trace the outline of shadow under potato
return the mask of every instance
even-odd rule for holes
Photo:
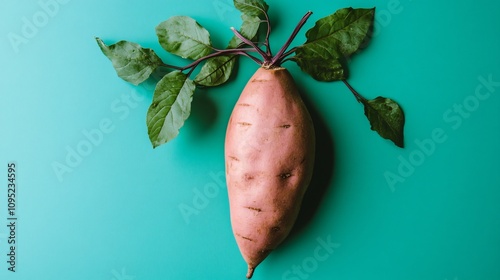
[[[327,190],[327,189],[331,183],[334,172],[335,160],[335,151],[333,138],[326,123],[317,110],[312,105],[304,94],[301,95],[311,116],[315,128],[316,140],[315,163],[312,179],[303,199],[301,208],[296,221],[289,235],[284,242],[285,243],[288,241],[307,226],[313,218],[318,209]],[[303,94],[304,90],[300,90]]]

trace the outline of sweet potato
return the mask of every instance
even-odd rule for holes
[[[311,179],[314,164],[315,146],[315,135],[312,120],[300,96],[293,78],[285,68],[279,67],[267,69],[261,66],[251,78],[242,92],[232,112],[227,129],[225,143],[226,176],[230,206],[230,218],[235,239],[242,255],[248,266],[247,278],[251,278],[254,270],[288,235],[293,226],[299,212],[302,199]]]

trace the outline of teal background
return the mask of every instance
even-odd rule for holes
[[[155,1],[24,1],[2,0],[0,34],[0,134],[0,279],[98,279],[109,280],[190,279],[245,279],[246,267],[231,233],[224,177],[223,142],[227,121],[238,95],[258,65],[243,57],[235,79],[221,87],[196,92],[192,114],[174,141],[153,150],[147,136],[145,117],[152,95],[153,83],[137,87],[120,80],[95,43],[94,35],[111,44],[123,38],[154,49],[161,57],[175,64],[186,63],[161,50],[154,29],[157,24],[173,15],[190,15],[211,32],[213,44],[222,48],[232,35],[228,27],[240,25],[240,15],[229,0]],[[311,191],[306,197],[304,212],[291,236],[258,267],[253,279],[336,279],[433,280],[500,279],[500,33],[499,3],[495,1],[374,0],[370,1],[298,1],[268,0],[273,27],[272,46],[278,49],[307,10],[315,12],[292,45],[303,43],[305,31],[317,20],[343,7],[377,7],[375,33],[370,45],[350,61],[350,83],[367,98],[384,95],[400,102],[406,114],[406,148],[400,149],[371,130],[360,106],[342,83],[319,83],[301,72],[295,64],[285,63],[296,79],[315,118],[319,139],[319,161]],[[7,162],[17,163],[17,260],[15,273],[7,271]],[[21,37],[25,25],[36,20],[37,24],[17,46],[10,41],[14,33]],[[68,167],[59,177],[53,167],[61,163]],[[183,216],[179,208],[191,207],[193,215]],[[71,153],[78,148],[86,153],[78,159]],[[327,251],[320,240],[335,244]],[[480,79],[496,82],[486,88]],[[94,135],[94,143],[89,142],[87,134]],[[53,3],[47,11],[43,3]],[[481,99],[475,96],[478,86]]]

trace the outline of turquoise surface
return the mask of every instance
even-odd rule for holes
[[[146,280],[157,279],[245,279],[246,268],[231,231],[224,173],[223,144],[226,125],[237,96],[258,65],[243,57],[236,77],[223,87],[198,91],[194,96],[193,111],[177,139],[154,150],[148,140],[145,116],[154,91],[152,85],[134,86],[120,80],[95,43],[95,35],[110,43],[125,39],[155,49],[161,57],[175,64],[186,63],[161,50],[153,28],[172,15],[190,15],[210,31],[214,45],[224,47],[232,35],[229,27],[241,24],[240,15],[229,0],[155,1],[90,1],[60,0],[20,1],[3,0],[0,12],[0,57],[2,74],[0,84],[0,280],[59,279]],[[285,64],[297,81],[315,119],[319,141],[319,160],[311,191],[306,197],[305,210],[291,236],[258,267],[253,279],[286,279],[481,280],[500,279],[500,32],[499,1],[474,1],[384,0],[362,1],[300,1],[268,0],[273,27],[272,46],[278,50],[304,13],[310,10],[314,13],[292,45],[303,43],[305,31],[317,20],[343,7],[377,7],[376,22],[372,43],[350,61],[350,83],[367,98],[383,95],[397,100],[406,112],[405,149],[400,149],[371,130],[360,106],[342,83],[320,83],[305,75],[293,62]],[[14,216],[8,214],[8,163],[16,163],[16,206]],[[15,272],[9,271],[11,230],[9,216],[15,219]]]

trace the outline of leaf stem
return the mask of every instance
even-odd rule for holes
[[[269,57],[273,57],[270,45],[270,39],[269,41],[271,30],[271,23],[268,15],[266,11],[263,11],[266,19],[267,26],[267,30],[264,44],[266,47],[266,52]]]
[[[244,51],[240,51],[242,52],[237,52],[234,54],[242,55],[247,57],[251,59],[258,64],[260,65],[264,64],[262,63],[264,62],[255,57],[251,55]]]
[[[243,52],[250,51],[254,51],[256,50],[252,47],[253,48],[245,48],[237,47],[237,48],[219,49],[213,48],[214,52],[220,53],[223,54],[228,52],[233,53],[231,52],[245,51]]]
[[[282,54],[281,59],[280,58],[279,63],[281,63],[285,61],[285,57],[286,58],[290,55],[294,53],[297,49],[297,47],[293,47],[293,48],[286,52]]]
[[[273,58],[271,61],[271,65],[279,65],[282,59],[283,59],[283,55],[298,33],[303,26],[311,15],[312,15],[312,11],[308,11],[303,17],[293,31],[291,35],[277,54]]]
[[[163,62],[161,66],[160,64],[160,66],[171,69],[179,70],[183,70],[183,67],[181,67],[177,66],[164,63]]]
[[[202,57],[195,61],[185,66],[181,67],[170,65],[165,64],[164,66],[174,69],[182,71],[189,69],[191,70],[186,75],[190,76],[196,67],[202,62],[208,59],[222,55],[243,55],[248,57],[255,61],[257,63],[262,65],[262,61],[261,61],[247,53],[247,51],[257,51],[253,48],[239,48],[237,49],[231,49],[217,50],[214,52],[206,56]]]
[[[241,40],[245,43],[250,46],[261,55],[264,60],[265,61],[269,60],[269,58],[267,54],[265,53],[256,45],[250,40],[246,38],[235,29],[236,28],[231,27],[232,32]]]
[[[353,94],[358,102],[361,103],[363,103],[367,101],[368,100],[361,95],[348,83],[346,79],[342,79],[343,82]]]

